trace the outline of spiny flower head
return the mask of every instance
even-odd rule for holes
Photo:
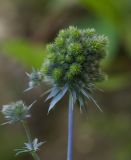
[[[105,75],[102,71],[100,65],[101,60],[106,56],[108,39],[104,35],[100,35],[93,29],[79,29],[76,27],[70,27],[68,28],[60,31],[57,36],[53,43],[47,45],[47,50],[48,56],[46,60],[44,62],[40,70],[41,75],[43,75],[43,80],[45,79],[46,81],[50,83],[53,87],[47,99],[53,98],[50,105],[49,110],[53,108],[54,106],[65,94],[68,91],[72,94],[75,100],[75,101],[79,102],[80,106],[84,106],[85,97],[89,99],[89,96],[96,82],[97,82],[101,81],[105,79]]]
[[[43,80],[43,74],[42,76],[41,72],[37,71],[38,70],[33,69],[31,74],[27,73],[26,73],[29,79],[29,85],[28,89],[24,90],[27,91],[39,85],[40,85],[40,84]],[[45,67],[44,71],[45,73],[45,69],[46,69]]]
[[[16,156],[22,153],[24,153],[29,152],[29,153],[38,151],[39,149],[40,151],[40,147],[46,142],[38,142],[38,139],[36,138],[30,143],[25,143],[25,146],[21,149],[15,149],[16,153],[17,151]]]
[[[33,104],[32,104],[28,107],[25,105],[23,101],[16,101],[18,102],[14,102],[10,104],[6,105],[3,106],[2,111],[3,114],[7,120],[8,121],[4,124],[9,123],[15,123],[15,122],[23,120],[30,117],[30,115],[29,111]]]
[[[94,29],[90,29],[80,30],[75,27],[68,27],[70,28],[60,31],[57,37],[52,44],[47,45],[48,57],[42,67],[43,68],[43,73],[46,78],[47,76],[50,83],[56,84],[59,86],[65,86],[63,85],[67,84],[70,86],[77,84],[83,84],[89,87],[89,83],[94,83],[100,81],[104,78],[100,67],[100,63],[101,59],[105,57],[106,53],[107,38],[105,36],[97,34]]]

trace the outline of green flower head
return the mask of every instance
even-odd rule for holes
[[[29,79],[29,86],[25,91],[31,90],[33,88],[40,85],[40,84],[43,80],[43,75],[41,74],[42,72],[46,73],[47,72],[48,74],[48,67],[45,67],[44,65],[44,69],[43,67],[41,71],[37,71],[34,69],[33,69],[31,74],[27,73],[26,73]]]
[[[48,57],[43,64],[40,70],[41,74],[53,87],[47,99],[52,98],[51,104],[49,110],[53,108],[54,106],[65,94],[68,91],[74,96],[77,102],[82,106],[84,106],[84,103],[85,97],[87,98],[91,92],[96,82],[100,82],[100,81],[104,80],[104,74],[101,69],[100,64],[101,60],[106,56],[108,40],[104,35],[100,35],[93,29],[79,29],[76,27],[72,27],[72,26],[68,28],[60,31],[57,36],[53,43],[49,44],[47,47]]]
[[[60,31],[57,37],[54,41],[54,43],[48,45],[48,66],[43,64],[42,68],[45,68],[46,68],[44,73],[44,69],[43,69],[43,73],[45,77],[48,76],[52,83],[61,86],[65,86],[63,85],[68,84],[71,88],[76,85],[85,85],[89,87],[91,82],[91,84],[101,80],[103,76],[103,74],[100,67],[100,63],[101,59],[105,57],[106,53],[106,48],[108,40],[105,36],[97,34],[95,30],[94,29],[90,29],[80,30],[75,27],[68,27],[70,28]]]
[[[25,105],[23,101],[16,101],[18,102],[14,102],[10,104],[6,105],[3,106],[2,111],[3,114],[7,120],[8,121],[4,124],[9,123],[9,124],[11,123],[15,123],[15,122],[23,120],[30,117],[30,115],[29,111],[32,106],[34,103],[33,103],[28,107]]]

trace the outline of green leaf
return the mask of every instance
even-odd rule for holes
[[[21,40],[17,39],[19,40],[10,40],[6,42],[2,45],[2,49],[3,53],[4,53],[9,56],[15,58],[16,60],[24,65],[29,68],[35,67],[36,68],[40,67],[46,55],[45,52],[45,46],[43,44],[39,45],[35,44],[23,39]]]
[[[93,11],[99,16],[105,18],[103,19],[108,18],[110,21],[111,22],[116,25],[120,25],[122,20],[121,16],[122,14],[121,5],[118,5],[122,3],[117,4],[119,3],[114,3],[114,0],[98,0],[100,1],[94,0],[81,0],[80,3],[87,7],[89,9]]]
[[[113,75],[109,77],[107,81],[103,81],[101,84],[97,84],[99,87],[104,89],[105,90],[112,90],[110,91],[114,90],[118,90],[124,88],[128,86],[130,86],[131,79],[131,75],[129,74],[122,74],[118,75]]]

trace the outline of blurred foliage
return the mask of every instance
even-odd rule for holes
[[[90,118],[90,125],[89,125],[92,129],[93,130],[92,132],[98,135],[95,136],[102,137],[108,142],[106,143],[111,143],[114,145],[110,147],[113,154],[111,155],[110,156],[112,160],[129,160],[131,156],[131,131],[130,124],[131,118],[130,120],[130,115],[128,115],[123,113],[119,113],[117,114],[105,114],[100,117],[97,115],[94,116]],[[86,128],[85,126],[84,128]]]
[[[102,83],[99,87],[109,91],[104,93],[102,97],[102,102],[109,99],[109,101],[105,102],[104,109],[109,112],[99,116],[91,113],[91,118],[88,119],[88,123],[82,123],[84,131],[76,138],[79,138],[85,134],[86,140],[78,147],[82,148],[84,146],[86,151],[85,158],[80,159],[86,159],[91,154],[86,152],[88,147],[84,145],[89,141],[88,135],[91,131],[91,136],[95,135],[93,139],[95,143],[95,147],[90,150],[94,150],[95,154],[93,153],[89,159],[103,159],[104,151],[106,151],[107,159],[116,160],[131,160],[131,134],[130,120],[131,122],[130,109],[130,94],[127,89],[124,93],[122,89],[128,88],[130,93],[131,79],[131,71],[130,73],[131,64],[131,0],[65,0],[1,0],[1,2],[11,3],[14,8],[16,18],[16,22],[13,21],[16,30],[15,34],[6,41],[1,44],[1,53],[15,59],[26,67],[30,69],[33,67],[38,68],[40,67],[46,55],[45,46],[45,42],[51,41],[56,35],[59,29],[64,28],[70,25],[75,25],[81,28],[94,27],[100,34],[104,34],[108,36],[110,41],[109,46],[109,52],[107,57],[102,64],[105,71],[109,75],[108,80]],[[24,140],[18,129],[12,130],[9,128],[6,129],[0,128],[0,140],[2,145],[0,149],[0,159],[12,160],[14,155],[13,149],[20,145]],[[58,148],[62,150],[57,154],[61,155],[63,151],[61,146],[62,144],[60,136],[57,143]],[[8,15],[12,14],[8,8],[8,4],[6,9],[2,8],[7,14],[2,15],[6,20]],[[111,145],[110,148],[103,146],[103,141]],[[60,122],[57,128],[55,123],[53,133],[55,129],[60,128],[62,121],[60,120]],[[50,156],[50,150],[52,145],[52,141],[50,146],[47,146]],[[121,113],[119,113],[121,108],[119,105],[123,106]],[[13,90],[15,87],[19,89],[19,87],[16,83]],[[56,154],[52,148],[52,155]],[[4,90],[11,91],[8,87]],[[13,39],[17,35],[18,39]],[[110,99],[112,95],[115,99]],[[63,134],[65,134],[65,130],[63,128]],[[11,83],[9,78],[5,77]],[[49,132],[47,136],[51,136]],[[98,145],[97,150],[94,149]],[[49,130],[52,134],[52,129]],[[96,142],[95,139],[100,139]],[[101,152],[98,151],[101,147]],[[42,154],[45,155],[46,151]],[[19,26],[20,24],[20,28],[16,28]],[[38,129],[38,124],[36,128]],[[45,129],[48,130],[48,127]],[[22,158],[20,157],[15,159]],[[55,159],[54,155],[53,159]],[[79,157],[75,159],[79,159]]]
[[[39,22],[42,17],[46,17],[46,11],[50,15],[47,19],[51,20],[50,18],[58,14],[58,9],[60,13],[67,8],[70,10],[70,7],[73,5],[77,7],[82,6],[88,10],[87,14],[80,16],[73,20],[72,19],[71,25],[75,25],[81,28],[95,27],[98,32],[102,34],[106,34],[109,38],[110,43],[109,44],[109,52],[106,58],[102,64],[104,69],[111,72],[112,68],[114,62],[117,65],[116,61],[119,61],[119,51],[120,45],[124,46],[125,51],[124,54],[128,53],[127,54],[128,59],[131,54],[131,38],[130,31],[131,25],[130,20],[131,16],[130,14],[131,2],[128,0],[122,0],[118,1],[110,0],[99,0],[99,4],[97,0],[81,0],[72,2],[55,0],[51,1],[39,0],[41,1],[32,0],[34,1],[25,0],[27,1],[20,1],[22,0],[16,1],[14,0],[16,6],[19,11],[24,12],[21,16],[32,24],[38,21],[33,18],[37,17]],[[31,68],[33,66],[36,68],[40,67],[41,63],[42,63],[43,59],[46,55],[44,44],[37,45],[30,42],[24,39],[17,39],[19,40],[7,41],[3,46],[3,50],[5,53],[14,57],[20,62],[24,63],[27,67]],[[101,87],[107,89],[120,89],[129,85],[130,83],[131,76],[128,71],[126,74],[125,71],[121,71],[121,73],[112,75],[109,76],[109,80],[103,83]],[[31,23],[30,21],[31,18]]]
[[[5,53],[9,56],[11,56],[15,58],[21,63],[30,68],[33,67],[37,68],[41,66],[42,63],[45,56],[45,49],[44,45],[43,45],[34,44],[26,40],[22,39],[20,40],[19,39],[15,40],[7,41],[2,47],[3,53]]]
[[[114,26],[119,34],[122,38],[123,39],[122,44],[123,42],[125,46],[127,50],[127,52],[130,56],[131,54],[131,34],[130,30],[131,26],[131,20],[130,22],[131,16],[131,1],[129,0],[115,0],[117,1],[111,0],[99,0],[99,2],[96,0],[82,0],[78,1],[85,7],[87,7],[88,10],[93,10],[95,14],[99,17],[101,17],[105,20],[109,22],[114,25]]]
[[[111,77],[110,77],[105,81],[100,84],[98,84],[99,87],[105,89],[103,90],[108,90],[112,91],[115,90],[119,90],[126,87],[129,87],[131,85],[130,81],[131,83],[131,75],[129,74],[119,74],[117,75],[111,75]]]
[[[15,132],[14,134],[14,130],[12,130],[9,126],[6,128],[2,126],[1,125],[0,132],[0,138],[2,146],[0,148],[0,156],[1,158],[6,160],[9,159],[7,160],[17,159],[17,156],[15,159],[14,155],[15,153],[14,149],[19,148],[23,145],[23,141],[25,141],[25,136],[21,134],[21,129],[20,131],[18,126],[18,129],[16,126],[17,130],[15,128]]]

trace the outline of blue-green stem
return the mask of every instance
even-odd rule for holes
[[[28,126],[26,121],[21,121],[26,133],[27,138],[29,143],[32,144],[32,138],[29,127]],[[39,156],[38,155],[35,151],[32,151],[31,154],[34,159],[35,160],[40,160]]]
[[[71,94],[69,97],[69,103],[68,118],[68,143],[67,156],[67,160],[72,160],[73,158],[73,100]]]

